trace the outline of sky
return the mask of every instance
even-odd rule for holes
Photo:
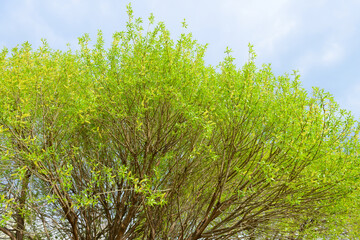
[[[202,44],[209,44],[205,58],[206,63],[215,66],[224,59],[226,47],[233,49],[232,55],[236,58],[236,63],[239,68],[248,60],[248,43],[252,44],[257,55],[257,66],[270,63],[275,74],[280,76],[298,69],[303,87],[310,92],[313,85],[331,93],[340,107],[351,111],[356,118],[360,118],[360,53],[360,1],[356,0],[339,1],[333,0],[210,0],[76,0],[0,0],[0,47],[12,48],[27,41],[35,48],[40,47],[42,38],[46,39],[52,49],[67,50],[68,43],[74,50],[77,46],[78,38],[87,32],[94,41],[98,30],[102,30],[106,40],[110,45],[112,33],[125,29],[127,19],[126,4],[131,3],[135,16],[147,19],[152,12],[156,21],[163,21],[175,40],[183,31],[181,22],[185,19],[188,26],[187,30]]]

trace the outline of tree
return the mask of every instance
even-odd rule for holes
[[[88,35],[79,38],[80,51],[53,51],[45,41],[36,51],[27,43],[13,49],[10,57],[7,48],[2,51],[0,59],[0,147],[1,155],[0,230],[11,239],[200,239],[311,238],[315,236],[335,237],[352,233],[354,217],[344,203],[357,203],[359,166],[358,159],[358,125],[349,112],[340,109],[328,93],[315,88],[311,96],[301,87],[298,74],[274,77],[269,64],[258,69],[255,64],[255,55],[251,45],[249,61],[238,70],[229,51],[217,69],[205,65],[203,58],[206,48],[193,40],[191,34],[183,34],[175,44],[163,23],[159,23],[151,31],[143,32],[141,18],[135,19],[129,5],[127,31],[114,33],[112,46],[106,51],[101,31],[93,48]],[[154,21],[152,15],[149,20],[151,26]]]

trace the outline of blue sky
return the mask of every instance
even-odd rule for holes
[[[0,0],[0,47],[11,48],[28,40],[36,49],[41,43],[41,38],[46,38],[52,48],[66,50],[68,42],[75,48],[79,37],[88,32],[94,40],[98,29],[103,31],[108,43],[113,33],[124,29],[127,18],[126,13],[126,5],[131,1],[135,16],[146,19],[153,12],[156,21],[163,21],[175,39],[182,32],[181,23],[185,17],[188,29],[201,44],[209,43],[206,59],[207,64],[217,65],[223,58],[226,47],[230,47],[239,67],[243,65],[247,59],[248,43],[252,43],[258,56],[257,64],[271,63],[274,72],[278,75],[299,69],[303,86],[309,90],[315,85],[333,94],[335,99],[341,107],[352,111],[356,117],[360,118],[360,40],[360,1],[356,0],[339,1],[331,0],[251,0],[136,0],[130,1],[111,0]]]

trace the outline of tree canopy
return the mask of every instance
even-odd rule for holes
[[[76,240],[109,239],[302,239],[350,237],[359,236],[358,222],[359,190],[359,125],[349,112],[341,109],[330,94],[316,87],[310,94],[301,87],[299,74],[274,76],[270,65],[256,66],[254,49],[249,45],[249,60],[239,69],[227,49],[225,59],[216,67],[206,65],[204,59],[206,47],[196,42],[190,34],[183,34],[174,41],[163,23],[155,24],[153,16],[149,17],[150,30],[144,32],[141,18],[135,19],[129,5],[126,31],[114,33],[111,46],[105,50],[103,36],[100,30],[93,46],[88,35],[79,38],[79,50],[60,51],[51,49],[44,39],[42,46],[34,50],[28,42],[11,50],[3,48],[0,58],[0,231],[11,239],[72,239]]]

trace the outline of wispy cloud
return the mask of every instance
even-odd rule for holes
[[[325,43],[320,49],[314,49],[310,51],[305,52],[299,56],[298,62],[299,70],[304,74],[310,71],[315,68],[322,67],[324,68],[333,66],[338,63],[342,61],[346,55],[345,46],[339,44],[335,42]]]
[[[228,0],[223,2],[222,11],[224,16],[225,16],[231,21],[235,22],[227,27],[232,28],[232,32],[239,38],[246,38],[255,45],[260,53],[272,55],[283,41],[296,30],[297,24],[296,20],[288,10],[291,6],[288,0],[265,1],[261,0],[245,1]]]

